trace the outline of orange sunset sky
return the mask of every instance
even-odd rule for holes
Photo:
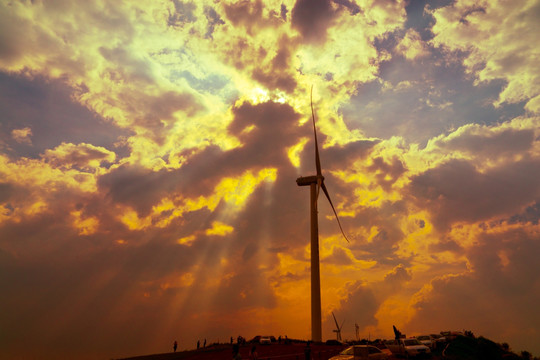
[[[315,173],[309,92],[312,85],[324,179],[350,242],[344,241],[326,198],[319,201],[323,339],[335,338],[332,311],[343,325],[343,338],[354,339],[356,322],[362,338],[392,338],[392,324],[408,335],[464,329],[540,356],[540,1],[400,0],[278,0],[18,1],[0,0],[0,329],[0,357],[27,359],[105,359],[171,351],[175,339],[181,349],[195,348],[197,340],[212,342],[267,334],[310,339],[309,191],[294,180]]]

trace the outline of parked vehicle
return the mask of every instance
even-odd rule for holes
[[[432,343],[444,343],[446,342],[446,338],[443,336],[439,334],[430,334],[430,337],[432,341]]]
[[[270,345],[272,342],[272,340],[270,336],[261,336],[259,340],[259,343],[262,345]]]
[[[343,346],[346,344],[341,341],[334,339],[328,339],[330,340],[326,340],[325,344],[327,345],[338,346]]]
[[[367,345],[354,345],[344,350],[338,355],[332,357],[328,360],[386,360],[389,358],[388,354],[382,351],[375,346]]]
[[[441,335],[444,336],[447,341],[451,341],[455,340],[458,336],[464,336],[463,332],[459,331],[441,331]]]
[[[445,337],[439,334],[430,334],[430,336],[432,343],[432,349],[439,350],[440,350],[446,346],[446,343],[447,341]]]
[[[422,344],[430,348],[431,349],[434,347],[434,343],[429,335],[421,335],[416,337],[416,339]]]
[[[392,354],[404,356],[409,356],[413,357],[421,355],[427,356],[431,356],[431,351],[428,346],[423,345],[415,338],[407,338],[409,339],[390,340],[386,340],[385,344]]]

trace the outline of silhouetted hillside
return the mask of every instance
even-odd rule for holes
[[[528,360],[532,358],[528,352],[522,352],[521,357],[510,351],[507,344],[498,344],[490,340],[483,337],[465,336],[459,336],[456,339],[449,343],[443,353],[443,359],[454,360],[496,360],[503,359],[507,360],[518,359],[524,359]]]

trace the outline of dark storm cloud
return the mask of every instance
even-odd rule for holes
[[[167,91],[157,94],[150,94],[143,90],[147,87],[155,87],[155,80],[151,64],[148,59],[138,58],[123,47],[118,46],[112,48],[100,47],[99,52],[108,61],[110,65],[105,72],[111,83],[120,86],[126,83],[130,86],[117,94],[114,106],[123,110],[132,117],[135,124],[151,130],[150,134],[154,136],[157,141],[161,141],[161,130],[175,120],[171,117],[175,111],[182,111],[188,116],[193,116],[204,107],[192,93],[175,90]]]
[[[267,167],[276,167],[281,171],[292,168],[286,152],[287,148],[297,143],[299,139],[308,131],[306,127],[299,127],[297,123],[301,116],[288,105],[270,102],[254,105],[247,103],[243,103],[233,108],[234,119],[228,127],[228,131],[242,142],[242,146],[226,152],[214,147],[210,147],[189,157],[185,166],[180,169],[178,179],[185,185],[187,194],[196,194],[204,190],[204,188],[212,190],[215,184],[226,176],[237,176],[248,169]]]
[[[30,79],[22,76],[0,72],[0,107],[2,111],[0,129],[0,144],[3,140],[18,156],[37,157],[47,149],[55,148],[62,142],[78,144],[87,143],[103,147],[116,152],[121,156],[126,154],[126,149],[119,148],[114,145],[119,137],[130,134],[130,130],[122,129],[116,127],[85,107],[73,101],[72,94],[73,89],[60,81],[47,79],[36,76]],[[32,144],[18,143],[9,136],[12,130],[19,129],[27,126],[32,132]]]
[[[41,349],[41,356],[54,358],[55,352],[68,353],[77,358],[93,358],[87,354],[81,356],[79,340],[81,336],[97,345],[88,352],[113,353],[118,347],[117,341],[126,341],[133,352],[143,351],[145,340],[137,340],[141,328],[153,329],[173,314],[163,315],[163,306],[168,306],[168,298],[159,285],[151,286],[154,281],[172,272],[187,270],[196,258],[192,250],[181,247],[152,243],[139,247],[109,247],[105,250],[89,252],[93,245],[83,238],[63,239],[67,233],[56,226],[58,231],[48,232],[41,226],[41,237],[47,237],[48,247],[60,241],[70,250],[85,247],[86,252],[55,251],[53,257],[45,256],[29,261],[26,254],[0,260],[0,285],[13,296],[0,299],[1,307],[11,310],[0,321],[1,328],[9,328],[10,332],[2,339],[9,343],[12,349],[17,348],[22,357],[30,349],[25,344],[31,341],[33,346]],[[109,331],[122,334],[122,338],[110,337]],[[19,299],[15,304],[12,299]],[[133,302],[133,298],[141,300]]]
[[[7,202],[11,196],[11,195],[13,191],[13,184],[5,183],[0,182],[0,202]]]
[[[254,70],[252,75],[254,79],[270,89],[276,90],[277,89],[283,90],[288,93],[292,93],[295,89],[297,85],[296,80],[291,75],[285,74],[282,76],[276,76],[270,72],[266,73],[261,69],[259,68]]]
[[[357,3],[353,0],[333,0],[334,2],[335,3],[343,6],[348,9],[351,14],[351,15],[355,15],[361,12],[361,9]]]
[[[92,166],[94,163],[103,165],[104,167],[108,167],[114,160],[114,154],[105,149],[96,147],[89,144],[78,144],[78,145],[62,143],[60,146],[53,150],[46,150],[43,158],[54,167],[61,167],[70,168],[74,167],[78,169],[89,169],[97,166]]]
[[[421,36],[425,40],[431,39],[433,35],[431,27],[435,21],[431,12],[425,10],[432,10],[447,6],[453,1],[451,0],[440,0],[436,1],[420,0],[408,2],[405,7],[407,14],[407,18],[406,27],[415,29]]]
[[[332,254],[326,257],[320,262],[325,263],[326,263],[345,266],[354,264],[353,263],[353,261],[343,249],[339,247],[334,247],[336,248],[333,248]]]
[[[287,47],[287,46],[286,42],[282,40],[279,44],[283,44],[278,51],[272,61],[272,64],[275,70],[284,70],[289,68],[289,64],[291,55],[290,51]],[[285,39],[287,38],[282,38]]]
[[[213,309],[219,311],[224,311],[228,312],[234,309],[245,309],[253,307],[257,307],[270,308],[276,306],[276,299],[272,290],[264,280],[264,275],[260,270],[251,267],[232,277],[232,278],[223,280],[218,288]]]
[[[24,44],[16,40],[13,36],[9,36],[9,34],[18,33],[23,33],[30,26],[29,22],[10,16],[8,11],[0,11],[0,55],[1,63],[9,63],[12,61],[17,59],[25,50]]]
[[[332,6],[332,2],[329,0],[297,0],[292,10],[292,26],[297,29],[305,40],[310,43],[325,43],[327,31],[331,26],[336,14]]]
[[[540,186],[537,180],[540,175],[540,162],[532,160],[522,160],[499,167],[480,172],[471,164],[462,160],[452,160],[413,178],[409,187],[410,192],[418,206],[428,209],[433,214],[435,223],[439,227],[444,228],[458,221],[474,222],[487,220],[496,217],[507,217],[522,211],[540,196]]]
[[[287,15],[289,10],[288,10],[286,5],[285,4],[281,4],[280,13],[281,18],[285,21],[287,21]]]
[[[383,158],[379,157],[372,158],[372,165],[368,168],[371,172],[376,174],[375,176],[379,185],[386,191],[390,191],[393,184],[405,173],[406,169],[401,161],[396,157],[393,158],[390,163],[385,162]]]
[[[462,254],[464,253],[464,249],[454,240],[450,239],[445,239],[442,241],[438,242],[435,244],[430,245],[429,249],[436,253],[447,251],[453,252],[457,254]]]
[[[151,208],[159,202],[161,198],[174,189],[178,180],[175,173],[162,170],[157,172],[141,167],[124,165],[98,178],[98,184],[101,190],[105,191],[114,203],[118,203],[128,205],[136,209],[142,216],[147,215]]]
[[[338,308],[333,310],[337,319],[346,319],[349,330],[353,328],[351,323],[359,324],[360,329],[364,329],[370,326],[376,326],[378,321],[375,315],[379,310],[382,303],[387,299],[394,294],[399,293],[408,282],[412,280],[412,272],[401,263],[387,273],[382,281],[375,281],[368,284],[361,281],[346,284],[344,288],[347,294],[345,298],[341,300]],[[328,327],[335,328],[332,317],[325,320]],[[350,333],[351,331],[344,331]]]
[[[520,337],[519,346],[531,349],[536,345],[539,334],[536,324],[540,321],[540,313],[536,304],[540,299],[540,291],[537,285],[540,280],[540,272],[535,254],[539,254],[540,246],[536,233],[521,229],[514,229],[490,234],[484,234],[479,237],[477,245],[469,249],[467,254],[472,271],[462,275],[438,278],[431,282],[432,289],[418,299],[415,305],[417,312],[409,325],[413,328],[440,328],[471,329],[477,335],[483,335],[498,341],[504,341],[513,337],[516,332],[527,329]],[[500,329],[501,323],[508,324]],[[442,309],[452,309],[448,311]]]
[[[371,325],[376,325],[377,321],[375,315],[379,307],[379,304],[372,289],[368,287],[362,282],[359,281],[354,283],[350,283],[346,285],[346,290],[348,294],[347,298],[341,301],[339,308],[334,311],[334,313],[339,323],[341,319],[345,319],[349,322],[348,326],[351,326],[350,322],[358,323],[362,328]],[[335,328],[335,324],[332,317],[325,320],[328,327]]]
[[[255,163],[273,165],[282,164],[287,158],[286,149],[295,144],[298,139],[303,135],[302,129],[296,124],[300,117],[289,105],[270,102],[255,105],[244,103],[238,107],[232,108],[235,118],[229,127],[229,131],[238,137],[244,144],[242,151],[251,157],[251,162]],[[244,134],[243,132],[251,126],[255,127]]]
[[[186,23],[190,23],[195,22],[197,18],[194,13],[197,7],[193,2],[186,2],[179,0],[170,0],[173,2],[175,10],[172,14],[169,10],[168,25],[171,26],[182,26]]]
[[[522,213],[512,216],[509,220],[510,223],[530,223],[538,225],[540,218],[540,199],[532,205],[526,208]]]
[[[207,19],[207,31],[204,38],[208,38],[213,39],[212,34],[214,33],[216,26],[225,24],[225,23],[221,18],[214,8],[213,8],[209,6],[205,6],[204,11],[204,13]]]
[[[524,153],[528,150],[532,148],[533,144],[538,139],[535,139],[535,133],[533,129],[518,129],[510,128],[489,134],[478,131],[482,128],[475,126],[469,126],[461,131],[459,136],[453,137],[441,143],[435,142],[443,149],[449,151],[464,151],[474,155],[487,159],[499,159],[503,157],[512,156],[516,154]]]
[[[391,272],[386,274],[384,278],[384,282],[392,284],[393,283],[400,283],[411,280],[412,278],[410,271],[405,268],[401,263],[400,265],[394,268]]]
[[[279,13],[277,8],[268,12],[268,16],[264,16],[263,10],[265,6],[261,0],[251,1],[247,1],[243,0],[232,4],[224,4],[225,13],[227,17],[235,27],[241,26],[245,28],[249,36],[252,35],[255,30],[260,27],[277,26],[283,21],[280,14],[282,7]]]
[[[225,3],[224,7],[227,18],[231,21],[233,25],[237,26],[242,25],[247,29],[249,35],[252,33],[252,27],[258,23],[262,20],[263,10],[263,4],[261,0],[253,1],[242,1],[229,5]]]
[[[124,106],[130,113],[134,112],[134,119],[135,125],[141,126],[150,130],[150,135],[158,142],[162,141],[166,134],[161,132],[170,128],[176,120],[172,117],[176,111],[180,111],[184,112],[186,116],[193,116],[205,107],[191,93],[172,91],[168,91],[164,93],[153,96],[136,91],[120,94],[118,99],[122,102],[117,106]]]
[[[268,88],[273,90],[280,89],[288,93],[293,93],[296,88],[297,84],[294,73],[290,71],[291,51],[292,46],[291,41],[287,36],[283,36],[280,40],[278,44],[279,47],[276,54],[270,63],[270,66],[262,66],[256,67],[253,71],[253,78]]]
[[[295,90],[297,83],[295,77],[295,73],[290,69],[291,49],[294,46],[288,36],[282,35],[278,42],[277,54],[273,55],[271,49],[261,47],[257,49],[251,49],[251,44],[247,43],[245,38],[234,40],[236,43],[230,51],[233,55],[229,61],[235,66],[240,69],[253,67],[252,73],[253,79],[264,85],[266,87],[271,90],[279,89],[291,93]],[[236,27],[242,27],[251,35],[263,28],[271,27],[276,28],[281,25],[283,21],[277,10],[271,10],[266,17],[263,12],[264,7],[262,2],[259,0],[255,2],[243,1],[228,5],[224,5],[226,15],[230,22]],[[254,55],[257,59],[253,59]]]
[[[344,145],[338,145],[322,149],[321,144],[325,143],[326,137],[322,134],[318,133],[320,156],[320,160],[323,167],[328,170],[337,170],[347,168],[351,168],[354,162],[360,159],[366,159],[370,154],[373,148],[380,140],[361,140],[350,142]],[[305,151],[314,153],[314,149],[311,143],[305,147],[310,149]]]
[[[394,136],[402,136],[408,141],[424,145],[429,139],[467,124],[477,124],[488,125],[510,120],[525,113],[522,107],[504,103],[500,108],[495,108],[486,102],[486,98],[497,98],[505,85],[503,81],[475,83],[474,79],[466,75],[463,65],[458,61],[450,61],[440,49],[430,48],[431,57],[427,60],[417,61],[410,61],[401,56],[394,56],[388,61],[382,62],[379,67],[379,80],[359,85],[356,95],[352,96],[350,103],[341,108],[345,122],[351,128],[360,128],[366,133],[384,140]],[[399,40],[394,33],[376,44],[379,51],[393,49]],[[392,87],[383,86],[382,80],[387,81]]]

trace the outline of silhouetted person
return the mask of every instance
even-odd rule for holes
[[[203,346],[205,349],[206,345],[206,339],[204,339],[204,343]]]
[[[233,342],[233,338],[231,335],[230,339],[230,343],[232,346]]]
[[[306,346],[304,350],[305,356],[305,360],[312,360],[311,353],[310,341],[308,341]]]
[[[232,359],[235,360],[241,360],[241,355],[239,353],[239,344],[234,344],[233,347],[232,355],[233,355]]]
[[[251,348],[250,355],[250,360],[258,360],[258,354],[256,350],[256,346],[255,345]]]
[[[200,346],[200,340],[198,340],[197,343],[197,350],[199,350]]]
[[[175,339],[173,346],[174,352],[176,352],[177,348],[178,345],[176,340]]]

